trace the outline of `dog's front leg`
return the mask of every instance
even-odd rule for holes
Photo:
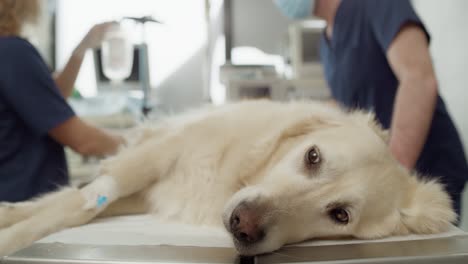
[[[20,221],[29,217],[36,212],[36,207],[32,201],[16,203],[10,203],[4,202],[0,203],[0,229],[8,227],[15,223]]]
[[[87,202],[85,207],[88,209],[101,207],[105,204],[111,203],[121,198],[135,194],[147,188],[170,173],[170,172],[176,165],[183,139],[176,134],[162,139],[156,139],[129,149],[125,150],[118,155],[106,161],[102,164],[102,175],[91,183],[81,189],[81,191]]]
[[[113,202],[121,198],[140,192],[168,173],[175,165],[182,140],[177,136],[171,136],[164,139],[154,140],[123,151],[103,164],[103,175],[98,178],[80,190],[71,188],[62,190],[31,202],[30,206],[35,209],[32,213],[18,219],[16,223],[5,229],[0,230],[0,255],[7,255],[31,244],[35,241],[65,228],[85,224],[102,212]],[[15,204],[7,204],[11,209],[15,210]],[[0,217],[9,217],[8,213]]]
[[[14,224],[8,228],[0,230],[0,256],[10,254],[29,245],[35,241],[44,237],[49,234],[60,230],[64,228],[83,224],[89,221],[99,213],[99,210],[88,210],[84,209],[85,200],[79,189],[67,188],[51,195],[58,199],[52,200],[45,198],[42,204],[40,200],[36,201],[37,205],[43,208],[33,215],[25,219]],[[43,207],[42,205],[48,205]]]
[[[71,188],[65,188],[55,192],[49,193],[40,197],[27,201],[14,203],[10,203],[6,202],[0,203],[0,229],[9,227],[30,217],[50,206],[56,202],[66,198]]]

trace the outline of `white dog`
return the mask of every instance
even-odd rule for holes
[[[251,101],[214,108],[207,108],[170,118],[154,127],[141,127],[128,140],[128,146],[117,155],[104,161],[98,179],[81,189],[67,188],[32,201],[0,205],[0,254],[9,254],[49,234],[65,228],[84,224],[99,216],[144,213],[153,213],[162,218],[200,225],[224,225],[232,235],[235,245],[240,254],[251,255],[274,251],[287,244],[314,238],[348,236],[365,239],[412,233],[436,233],[448,229],[456,217],[451,207],[451,201],[441,185],[433,180],[424,180],[411,174],[394,160],[386,145],[386,133],[375,122],[371,115],[358,112],[350,113],[322,104],[309,102],[279,103],[264,101]]]

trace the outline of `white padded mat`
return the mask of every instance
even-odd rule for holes
[[[97,220],[87,225],[65,230],[49,236],[39,241],[38,243],[58,243],[73,244],[96,245],[125,245],[129,246],[142,245],[163,245],[186,246],[211,247],[233,247],[232,242],[227,232],[223,228],[201,227],[181,224],[169,223],[165,223],[150,215],[136,215],[110,218]],[[315,240],[294,245],[307,246],[334,245],[341,244],[374,243],[392,241],[401,241],[429,239],[458,236],[468,236],[465,232],[453,226],[452,229],[444,233],[433,235],[413,235],[398,237],[393,237],[375,240]]]

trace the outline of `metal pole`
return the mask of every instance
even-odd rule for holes
[[[224,0],[224,24],[225,46],[225,56],[226,64],[230,64],[231,62],[231,54],[233,43],[233,23],[232,19],[233,15],[232,4],[232,0]]]

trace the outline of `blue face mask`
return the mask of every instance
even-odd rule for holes
[[[284,15],[292,19],[302,19],[311,16],[314,8],[315,6],[315,0],[274,0],[274,2],[283,14]]]

